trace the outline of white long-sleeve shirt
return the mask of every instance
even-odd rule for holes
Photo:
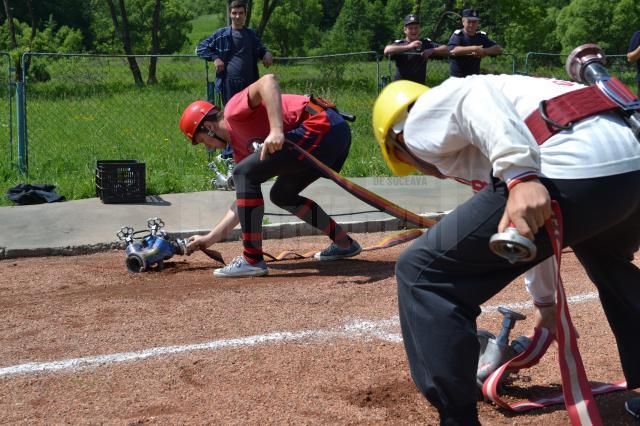
[[[404,126],[404,138],[408,149],[421,159],[434,165],[445,175],[471,184],[474,190],[482,189],[491,179],[491,173],[506,182],[525,173],[534,173],[542,177],[561,179],[580,179],[606,176],[640,170],[640,144],[623,120],[613,113],[592,116],[576,123],[571,130],[558,132],[539,147],[524,122],[531,112],[537,109],[539,102],[585,86],[567,81],[514,75],[474,75],[464,78],[451,78],[424,93],[414,104]],[[525,278],[528,288],[537,303],[547,303],[554,300],[554,268],[549,265],[550,258]]]

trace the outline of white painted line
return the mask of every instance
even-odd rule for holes
[[[0,368],[0,378],[24,374],[31,374],[40,372],[69,371],[158,357],[167,355],[205,350],[217,350],[227,348],[258,345],[272,343],[343,338],[376,339],[399,343],[403,340],[398,330],[400,318],[396,315],[388,319],[376,321],[354,319],[349,321],[342,327],[335,329],[298,331],[299,332],[277,332],[240,338],[218,340],[196,344],[152,348],[139,351],[92,356],[57,361],[37,363],[28,363]],[[529,309],[533,307],[532,302],[520,302],[511,304],[504,304],[482,307],[482,313],[495,313],[500,305],[512,309]],[[568,304],[582,303],[598,299],[598,294],[594,292],[568,297]]]
[[[499,306],[505,307],[509,309],[515,310],[520,309],[533,309],[533,302],[529,301],[527,302],[522,302],[510,304],[501,304],[499,305],[482,307],[482,312],[487,313],[497,312]],[[599,296],[597,292],[591,292],[583,294],[567,297],[568,304],[577,304],[587,302],[593,300],[599,299]]]

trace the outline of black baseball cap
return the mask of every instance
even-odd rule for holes
[[[420,20],[418,15],[416,14],[409,14],[404,17],[404,26],[414,23],[420,24]]]
[[[465,18],[467,18],[469,20],[480,20],[480,18],[476,10],[474,9],[464,9],[462,13],[462,17]]]

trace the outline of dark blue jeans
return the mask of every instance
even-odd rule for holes
[[[480,306],[528,269],[552,255],[552,249],[546,231],[542,230],[536,235],[537,258],[528,264],[514,265],[492,253],[488,246],[489,239],[496,230],[505,207],[508,193],[504,184],[500,182],[485,188],[440,221],[400,256],[396,266],[401,329],[413,380],[421,392],[439,411],[442,424],[459,425],[478,425],[476,403],[476,374],[479,348],[475,318],[481,313]],[[633,263],[633,257],[640,244],[640,171],[619,175],[592,179],[570,180],[542,180],[552,198],[560,203],[564,222],[564,244],[571,247],[598,289],[601,302],[617,342],[624,373],[630,389],[640,386],[640,343],[636,333],[640,321],[640,270]]]

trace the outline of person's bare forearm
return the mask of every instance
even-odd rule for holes
[[[477,51],[478,47],[479,46],[457,46],[451,50],[450,53],[451,56],[463,56],[472,55]]]
[[[228,236],[231,232],[240,222],[235,202],[234,202],[233,206],[227,211],[225,215],[212,231],[216,239],[215,242],[219,242]]]
[[[194,246],[193,249],[206,248],[225,239],[239,223],[239,216],[238,216],[235,202],[218,223],[208,234],[201,236],[195,236],[191,237],[189,246]]]
[[[413,50],[415,50],[415,48],[407,44],[402,44],[404,45],[390,45],[386,46],[383,52],[384,55],[387,56],[395,54],[404,53]]]
[[[629,63],[633,63],[638,61],[639,59],[640,61],[640,46],[637,47],[637,48],[627,54],[627,59]]]
[[[457,46],[450,51],[450,56],[476,56],[480,57],[489,56],[496,56],[502,53],[502,46],[496,45],[486,48],[478,45],[472,46]]]
[[[444,57],[449,56],[449,50],[447,45],[441,45],[433,49],[433,54],[431,54],[435,56]]]
[[[490,56],[496,56],[501,54],[503,49],[502,48],[501,46],[496,44],[496,45],[486,48],[484,48],[484,54]]]

